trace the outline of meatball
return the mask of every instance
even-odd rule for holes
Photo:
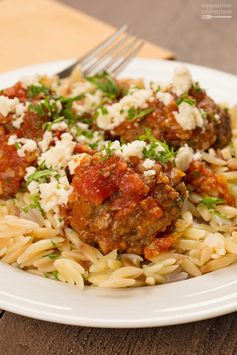
[[[124,142],[130,142],[138,138],[139,136],[144,134],[146,129],[149,128],[156,139],[165,140],[167,143],[176,147],[180,147],[186,144],[196,149],[206,150],[213,146],[216,148],[222,148],[230,142],[232,135],[230,117],[228,113],[217,105],[203,90],[197,90],[191,88],[188,94],[188,98],[194,101],[197,108],[203,112],[204,116],[204,122],[205,128],[201,127],[198,127],[192,130],[184,130],[176,120],[173,112],[177,111],[178,109],[177,101],[178,97],[171,93],[174,99],[168,105],[164,105],[158,98],[148,103],[149,107],[153,108],[153,112],[144,117],[135,119],[131,121],[127,120],[123,122],[111,132],[109,132],[109,137],[118,137]]]
[[[26,171],[26,167],[32,164],[36,160],[37,156],[35,152],[27,152],[23,158],[18,156],[16,146],[8,144],[8,140],[9,136],[3,134],[0,138],[0,198],[9,198],[14,196],[18,191],[24,178],[25,173]]]
[[[105,254],[115,249],[119,251],[143,255],[146,249],[153,243],[147,254],[154,255],[159,252],[161,244],[153,241],[164,236],[166,232],[171,230],[180,213],[186,193],[185,186],[183,182],[184,173],[174,167],[171,162],[164,166],[156,162],[151,170],[145,171],[142,160],[137,157],[132,157],[127,161],[114,155],[103,161],[99,155],[95,154],[94,156],[85,158],[76,169],[72,183],[74,190],[69,199],[69,204],[62,214],[70,226],[77,231],[81,240],[97,247]]]

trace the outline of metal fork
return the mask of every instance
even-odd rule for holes
[[[60,78],[64,78],[70,75],[73,69],[79,64],[81,67],[84,75],[88,76],[97,74],[100,72],[106,71],[113,75],[119,74],[125,67],[136,55],[144,44],[144,41],[134,36],[129,32],[128,25],[125,25],[115,32],[98,46],[90,51],[82,57],[80,58],[73,64],[57,74]]]

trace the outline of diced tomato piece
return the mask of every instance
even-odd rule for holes
[[[2,95],[6,96],[10,98],[17,98],[21,101],[25,101],[27,98],[27,91],[22,82],[17,82],[14,86],[7,88],[3,90]]]
[[[169,251],[174,241],[174,238],[170,235],[168,235],[163,237],[157,238],[147,246],[145,247],[144,251],[144,255],[147,260],[152,260],[154,257],[163,252]]]

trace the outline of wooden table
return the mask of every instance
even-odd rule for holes
[[[237,354],[237,322],[236,313],[213,319],[184,325],[161,328],[139,329],[133,330],[99,329],[65,326],[30,319],[2,311],[0,325],[0,355],[42,355],[53,354],[57,355],[76,354],[106,354],[156,354],[160,355],[173,354],[221,354],[225,355]],[[122,0],[118,1],[104,0],[61,0],[64,2],[116,26],[128,23],[136,30],[139,35],[146,39],[170,49],[177,54],[177,59],[217,68],[237,75],[237,66],[236,62],[237,54],[237,25],[236,14],[233,8],[233,19],[201,20],[200,15],[200,5],[206,1],[168,0]],[[213,0],[208,0],[207,3],[218,2]],[[228,0],[221,0],[222,3]]]

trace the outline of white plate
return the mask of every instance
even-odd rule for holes
[[[4,264],[0,262],[0,308],[19,314],[44,320],[68,324],[99,327],[128,328],[171,325],[205,319],[229,313],[237,310],[237,265],[199,277],[184,281],[159,286],[129,289],[101,289],[90,287],[81,292],[76,288],[54,281],[31,275]],[[237,101],[237,77],[218,71],[194,65],[188,65],[192,73],[194,80],[200,81],[202,86],[208,89],[208,93],[216,100],[233,104]],[[148,80],[169,80],[177,62],[142,59],[136,59],[127,68],[123,76],[144,77]],[[1,88],[12,84],[24,75],[39,73],[46,73],[51,74],[67,65],[70,61],[49,63],[25,68],[0,75]]]

